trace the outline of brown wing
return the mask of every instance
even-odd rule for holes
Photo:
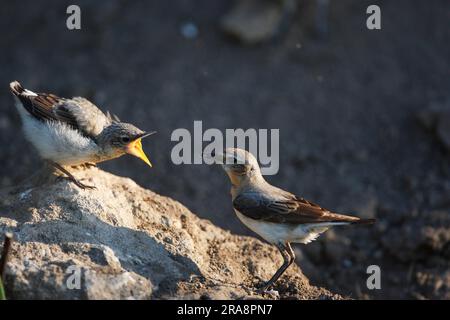
[[[34,95],[16,94],[25,109],[33,116],[39,120],[47,120],[51,121],[60,120],[57,116],[53,111],[54,106],[59,104],[63,99],[52,94],[40,93]]]
[[[18,97],[25,109],[33,116],[37,119],[43,121],[57,121],[62,122],[77,130],[82,134],[89,137],[94,137],[100,133],[104,127],[110,124],[111,120],[99,109],[92,103],[86,99],[78,97],[71,99],[61,98],[53,94],[43,93],[33,93],[25,89],[17,82],[10,83],[12,93]]]
[[[306,200],[287,193],[281,198],[277,199],[273,199],[269,196],[258,193],[241,194],[235,198],[232,206],[242,214],[250,218],[257,220],[263,220],[269,222],[295,224],[305,224],[327,222],[347,222],[351,223],[360,221],[360,218],[333,213],[313,203]]]

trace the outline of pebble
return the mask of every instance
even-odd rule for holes
[[[198,27],[194,23],[190,22],[186,22],[188,23],[185,23],[181,26],[180,31],[183,37],[191,40],[197,38],[199,33]]]

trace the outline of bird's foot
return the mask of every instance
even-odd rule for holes
[[[80,188],[84,190],[85,189],[95,189],[95,186],[92,186],[86,185],[77,180],[69,171],[59,164],[53,161],[51,161],[47,162],[55,168],[62,172],[66,175],[66,177],[62,177],[60,178],[65,178],[69,180],[79,187]]]
[[[268,286],[267,284],[262,287],[256,290],[256,294],[262,296],[268,296],[273,299],[279,299],[280,296],[278,291],[271,289],[270,288],[270,283]]]
[[[84,184],[81,182],[77,180],[72,181],[80,188],[84,190],[87,189],[91,189],[89,190],[96,189],[96,187],[94,186]]]
[[[262,294],[261,295],[269,292],[269,288],[270,288],[272,284],[271,282],[268,282],[266,283],[262,286],[256,290],[257,295],[258,294]]]

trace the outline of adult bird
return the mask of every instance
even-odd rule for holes
[[[295,255],[290,243],[300,243],[307,244],[314,240],[322,233],[334,226],[357,224],[373,224],[376,219],[363,219],[352,216],[334,213],[315,204],[291,193],[271,185],[263,178],[257,161],[253,155],[245,150],[233,148],[227,148],[222,153],[212,155],[222,166],[229,177],[232,185],[231,190],[233,208],[239,220],[251,230],[259,235],[265,240],[278,248],[284,260],[283,264],[269,280],[259,289],[264,292],[276,281],[295,260]]]

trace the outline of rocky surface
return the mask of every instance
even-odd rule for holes
[[[316,36],[317,4],[328,1],[296,1],[298,8],[287,27],[275,39],[254,47],[242,46],[224,36],[220,28],[222,19],[246,1],[149,1],[131,2],[123,0],[96,1],[78,0],[82,13],[82,30],[70,31],[65,27],[66,9],[70,1],[3,1],[0,13],[0,28],[5,31],[0,38],[0,84],[0,187],[14,186],[42,166],[37,155],[19,132],[20,120],[14,109],[8,83],[16,78],[29,88],[68,97],[79,95],[89,98],[101,107],[146,130],[157,130],[158,134],[142,143],[155,168],[144,175],[146,164],[125,156],[100,166],[110,172],[131,178],[140,185],[180,201],[199,216],[237,234],[251,235],[232,214],[228,181],[221,169],[198,165],[174,165],[170,156],[174,143],[169,140],[174,129],[185,128],[193,132],[193,121],[202,119],[204,128],[258,128],[280,128],[280,172],[267,178],[272,183],[335,211],[377,217],[375,228],[335,229],[307,246],[297,246],[300,267],[312,283],[353,298],[386,299],[445,298],[450,295],[447,235],[450,231],[450,180],[449,125],[435,114],[449,114],[450,37],[448,0],[423,1],[417,0],[379,1],[382,12],[382,30],[367,30],[365,23],[367,6],[374,4],[372,0],[351,0],[329,1],[327,37]],[[382,271],[382,290],[368,290],[365,286],[368,264],[378,264]],[[253,1],[262,17],[269,1]],[[265,20],[261,28],[271,31],[280,24]],[[279,6],[268,11],[279,12]],[[416,119],[425,113],[424,121]]]
[[[43,170],[34,175],[26,185],[1,191],[0,204],[0,236],[9,231],[14,233],[15,240],[6,274],[5,285],[9,299],[255,299],[259,298],[340,299],[339,295],[332,294],[325,289],[312,286],[297,266],[292,266],[274,288],[279,292],[263,296],[256,294],[254,288],[272,275],[282,261],[276,249],[253,238],[234,235],[215,226],[208,221],[199,218],[180,203],[140,187],[130,179],[119,177],[93,168],[74,172],[76,176],[96,186],[96,190],[81,190],[65,179],[58,178],[47,170]],[[76,281],[73,277],[79,269],[80,288],[72,288]]]

